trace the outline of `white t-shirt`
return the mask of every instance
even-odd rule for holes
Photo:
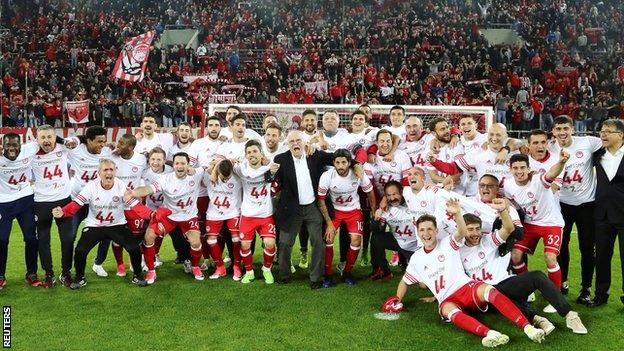
[[[344,177],[339,175],[335,168],[333,168],[324,172],[320,177],[318,189],[318,194],[321,198],[325,198],[329,194],[331,198],[334,209],[345,212],[357,210],[361,209],[360,204],[360,199],[357,190],[361,187],[364,192],[369,192],[373,190],[372,185],[367,177],[360,180],[350,168],[348,174]]]
[[[452,162],[457,157],[463,154],[463,146],[459,144],[452,148],[447,144],[441,147],[437,158],[443,161],[448,163]],[[459,194],[464,195],[466,192],[466,185],[468,181],[468,172],[464,172],[461,176],[460,181],[454,184],[453,192]],[[441,172],[437,172],[435,168],[431,164],[427,168],[428,171],[436,171],[439,176],[445,176],[445,174]]]
[[[593,153],[602,147],[602,142],[598,137],[588,136],[582,137],[572,136],[572,144],[568,147],[564,148],[570,155],[562,173],[562,186],[559,193],[560,202],[570,205],[579,205],[588,202],[594,201],[597,181],[592,161]],[[556,140],[552,140],[548,146],[548,150],[552,153],[559,155],[561,149]]]
[[[467,154],[456,156],[455,161],[456,165],[464,172],[476,172],[476,181],[486,174],[491,174],[498,178],[500,185],[504,184],[504,180],[512,177],[509,162],[511,155],[518,152],[513,152],[508,155],[506,164],[496,164],[497,153],[488,148],[487,150],[475,150]]]
[[[380,128],[370,128],[367,134],[366,132],[368,128],[358,133],[350,133],[352,144],[359,144],[366,150],[376,142],[376,135]]]
[[[424,187],[416,194],[410,186],[404,186],[402,194],[408,208],[415,220],[426,214],[432,215],[435,213],[436,199],[436,193],[439,188],[435,187],[431,189],[427,189]]]
[[[403,282],[409,285],[419,282],[424,283],[434,295],[439,303],[441,303],[462,287],[472,281],[464,272],[459,251],[464,242],[456,242],[452,235],[438,240],[436,247],[431,252],[426,252],[424,247],[416,251],[411,257],[405,273],[403,277]]]
[[[186,152],[188,154],[189,151],[192,144],[193,143],[187,143],[186,145],[182,145],[178,142],[171,146],[167,152],[166,157],[167,160],[172,161],[173,157],[176,153],[182,152]],[[190,160],[190,155],[189,158]]]
[[[415,222],[416,220],[409,209],[405,206],[389,206],[387,210],[381,213],[380,222],[388,224],[388,225],[399,246],[404,250],[411,251],[413,252],[420,248]]]
[[[161,147],[166,153],[170,150],[174,143],[174,135],[170,133],[153,133],[151,139],[148,139],[145,133],[141,139],[142,140],[137,141],[134,151],[139,153],[143,153],[151,151],[155,147]]]
[[[205,138],[198,139],[193,142],[187,151],[192,165],[194,167],[198,166],[207,167],[210,162],[215,158],[217,150],[222,143],[219,139],[213,140],[208,137],[203,137]],[[200,184],[198,196],[203,197],[209,196],[206,187],[203,181]]]
[[[221,220],[225,220],[239,217],[241,212],[242,196],[242,184],[240,179],[235,175],[231,175],[229,179],[225,182],[219,179],[216,184],[212,183],[207,174],[204,178],[204,182],[207,186],[208,192],[210,195],[210,202],[208,207],[206,216],[207,220],[211,220],[216,221]]]
[[[241,162],[245,160],[245,146],[248,140],[241,142],[225,142],[219,145],[215,153],[215,157],[238,161]]]
[[[173,172],[173,168],[165,164],[164,169],[161,173],[155,173],[152,169],[148,167],[144,172],[142,176],[142,181],[144,185],[149,185],[156,181],[160,176]],[[160,192],[156,192],[145,197],[145,204],[150,210],[155,210],[163,206],[164,199],[164,195]]]
[[[334,152],[339,149],[350,149],[354,142],[354,138],[346,129],[342,128],[338,128],[337,132],[333,136],[329,136],[325,133],[323,134],[325,141],[330,145],[326,151],[327,152]]]
[[[555,165],[559,160],[559,156],[551,153],[548,150],[545,156],[542,160],[537,160],[533,158],[533,157],[529,155],[529,165],[531,170],[540,173],[545,173],[549,171],[551,167]],[[560,187],[562,186],[563,178],[563,171],[553,182]]]
[[[137,199],[131,199],[128,203],[124,199],[124,195],[127,185],[118,178],[114,178],[114,183],[112,188],[108,190],[103,188],[100,180],[89,182],[76,196],[73,200],[81,206],[88,205],[89,209],[85,222],[85,227],[107,227],[127,224],[124,211],[140,203]]]
[[[172,213],[168,218],[174,221],[183,221],[192,219],[197,217],[197,201],[199,184],[204,175],[203,168],[196,168],[196,173],[191,176],[187,175],[183,179],[179,179],[174,172],[160,176],[157,180],[153,182],[150,186],[154,192],[161,192],[164,196],[163,207],[170,209]]]
[[[39,145],[35,142],[22,145],[20,153],[14,161],[11,161],[2,155],[0,155],[0,203],[7,203],[33,194],[33,189],[30,184],[32,176],[32,164],[35,154],[39,149]]]
[[[467,275],[476,281],[481,281],[491,285],[495,285],[512,276],[508,270],[511,254],[512,253],[508,253],[504,256],[500,256],[497,248],[505,242],[500,237],[497,230],[482,236],[479,245],[473,246],[463,246],[459,249],[464,269]]]
[[[123,181],[129,187],[133,189],[141,185],[141,181],[144,171],[148,168],[147,159],[143,154],[135,152],[134,153],[131,158],[127,160],[117,155],[112,155],[111,158],[115,163],[116,167],[116,177]]]
[[[69,152],[69,157],[70,165],[74,173],[71,179],[72,198],[74,198],[84,186],[88,183],[99,179],[98,171],[99,167],[99,163],[102,158],[111,158],[111,150],[107,147],[102,148],[100,154],[93,154],[89,152],[85,144],[80,144]]]
[[[273,207],[271,195],[271,182],[265,182],[264,173],[270,169],[270,165],[262,166],[257,169],[252,169],[246,161],[234,166],[234,174],[241,178],[243,192],[241,208],[241,215],[247,217],[267,218],[273,215]]]
[[[488,141],[487,134],[477,132],[476,136],[472,140],[468,140],[462,135],[460,138],[460,144],[464,151],[460,153],[466,154],[474,151],[477,152],[482,149],[481,148],[484,143]],[[476,171],[469,171],[464,173],[466,177],[462,176],[464,183],[465,196],[472,197],[477,196],[478,192],[478,181],[479,179]]]
[[[406,131],[405,124],[400,125],[402,126],[397,127],[393,127],[389,125],[382,128],[389,131],[394,135],[399,137],[400,139],[404,139],[406,134]]]
[[[38,152],[32,163],[32,169],[35,181],[34,188],[34,198],[36,202],[52,202],[67,198],[71,192],[68,164],[68,150],[63,146],[57,143],[55,148],[49,153]]]
[[[550,189],[552,181],[547,180],[544,173],[534,174],[529,182],[523,186],[517,184],[515,180],[510,180],[504,184],[504,190],[505,196],[511,198],[522,208],[525,213],[524,223],[541,226],[553,226],[564,227],[564,222],[559,203],[556,197]]]
[[[365,173],[371,180],[378,194],[383,194],[385,185],[388,181],[393,180],[401,182],[403,178],[408,178],[409,170],[412,166],[411,161],[405,152],[397,150],[394,155],[394,159],[389,162],[383,160],[383,157],[378,154],[376,156],[375,164],[365,163],[364,168]]]
[[[262,138],[259,133],[258,133],[252,129],[247,128],[245,131],[245,137],[249,139],[249,140],[254,139],[258,141],[262,141]],[[233,134],[229,127],[225,128],[222,128],[219,136],[224,136],[228,139],[232,139],[233,138]]]

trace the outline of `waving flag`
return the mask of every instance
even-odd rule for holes
[[[135,37],[129,38],[124,45],[117,60],[114,68],[111,74],[116,78],[133,82],[139,82],[143,80],[147,64],[151,42],[154,36],[154,30]]]
[[[83,100],[81,101],[71,101],[65,102],[65,108],[67,112],[69,122],[73,124],[84,124],[88,122],[89,118],[89,100]]]

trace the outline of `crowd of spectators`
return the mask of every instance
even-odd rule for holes
[[[0,71],[2,75],[2,123],[6,126],[34,125],[38,123],[63,124],[63,101],[90,99],[93,123],[117,126],[135,126],[143,113],[153,113],[166,124],[201,121],[206,100],[215,93],[234,92],[238,103],[328,103],[494,105],[497,120],[517,130],[541,127],[548,129],[553,117],[564,113],[575,119],[578,130],[592,130],[607,117],[624,117],[624,3],[616,0],[545,1],[529,0],[429,0],[425,1],[393,0],[336,1],[274,0],[257,1],[203,0],[88,0],[38,0],[28,1],[2,0],[2,31],[0,35]],[[152,48],[145,80],[135,84],[110,77],[124,39],[155,29],[159,36],[169,26],[199,28],[200,46],[195,50],[181,46]],[[522,37],[526,45],[490,45],[479,30],[492,26],[514,28]],[[189,74],[210,75],[219,79],[183,84],[183,76]],[[305,91],[306,83],[327,81],[327,90]]]

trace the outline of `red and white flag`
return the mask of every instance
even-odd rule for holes
[[[139,82],[143,79],[147,65],[151,43],[155,33],[154,31],[149,31],[149,32],[133,37],[126,41],[115,64],[112,74],[116,78],[133,82]]]
[[[73,124],[84,124],[88,122],[89,118],[89,100],[83,100],[81,101],[71,101],[65,102],[65,109],[66,109],[69,122]]]

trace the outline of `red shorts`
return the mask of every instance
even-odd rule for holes
[[[355,210],[347,211],[334,210],[334,218],[332,222],[335,228],[339,228],[342,222],[346,223],[347,230],[349,234],[362,235],[363,231],[363,218],[362,211],[358,209]]]
[[[442,317],[445,318],[442,314],[442,310],[445,304],[451,303],[457,306],[460,310],[469,309],[473,310],[477,309],[481,311],[486,311],[488,306],[487,302],[480,302],[477,294],[477,290],[480,285],[484,284],[483,282],[471,281],[460,288],[451,295],[444,300],[439,306],[439,312]]]
[[[523,224],[524,228],[524,233],[523,238],[514,244],[514,249],[533,254],[539,240],[543,237],[544,245],[544,252],[550,252],[559,255],[562,239],[562,228],[557,226],[541,226],[529,224]]]
[[[208,196],[202,196],[197,198],[198,219],[199,222],[204,222],[206,219],[206,214],[208,207],[209,203],[209,199]]]
[[[276,238],[276,228],[274,222],[274,220],[272,216],[264,218],[253,217],[249,217],[241,216],[239,225],[240,235],[240,241],[252,241],[257,233],[263,238]]]
[[[222,228],[224,223],[225,223],[227,227],[231,234],[235,235],[239,235],[239,224],[240,218],[238,217],[225,220],[206,220],[206,234],[213,236],[218,236]]]
[[[200,232],[198,222],[197,216],[188,220],[180,221],[175,221],[168,218],[164,219],[160,221],[152,220],[149,225],[149,228],[153,230],[157,235],[162,237],[169,233],[177,227],[179,227],[182,233],[185,234],[190,231],[195,231]]]

